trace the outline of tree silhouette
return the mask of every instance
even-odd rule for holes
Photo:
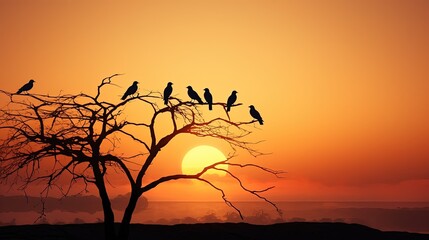
[[[103,207],[105,230],[105,239],[127,239],[132,216],[139,198],[145,193],[161,184],[172,180],[191,179],[203,182],[219,192],[224,202],[231,207],[243,218],[239,209],[227,197],[223,189],[212,182],[204,178],[203,174],[209,170],[224,171],[245,191],[261,199],[280,211],[275,204],[260,194],[273,187],[260,190],[249,189],[233,170],[240,168],[255,168],[279,177],[282,172],[277,171],[254,164],[233,163],[230,156],[226,159],[206,167],[197,174],[181,174],[167,175],[155,180],[146,180],[145,176],[160,151],[176,136],[184,134],[218,139],[228,143],[234,149],[244,149],[254,156],[263,154],[253,148],[256,143],[244,140],[252,132],[245,127],[252,127],[256,121],[240,122],[231,121],[227,112],[225,111],[227,118],[219,117],[206,120],[198,107],[204,103],[185,101],[171,96],[166,107],[161,92],[152,92],[142,95],[136,94],[116,103],[104,99],[103,94],[106,87],[116,85],[111,81],[120,74],[115,74],[103,79],[97,88],[95,96],[83,93],[75,94],[61,94],[54,96],[43,94],[31,94],[18,96],[14,93],[0,90],[5,95],[9,97],[9,103],[0,110],[0,131],[5,133],[0,141],[0,179],[3,183],[18,184],[24,189],[37,180],[46,182],[46,187],[41,193],[47,197],[52,187],[58,187],[66,197],[75,183],[79,181],[84,183],[85,189],[90,183],[96,186]],[[127,205],[117,232],[114,227],[115,219],[107,187],[107,172],[114,169],[125,177],[131,189]],[[124,112],[124,107],[132,102],[152,109],[149,121],[128,121]],[[119,138],[128,138],[141,146],[142,154],[127,157],[114,152],[120,143]],[[161,116],[167,116],[171,131],[161,136],[154,128]],[[66,187],[58,179],[68,176],[69,182]],[[147,137],[140,137],[133,133],[137,130],[147,133]],[[225,109],[227,103],[213,103],[213,107],[219,106]],[[43,168],[44,163],[49,165],[49,171]],[[228,164],[228,170],[219,167]],[[240,103],[232,106],[240,106]]]

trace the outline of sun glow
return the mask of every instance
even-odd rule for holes
[[[182,173],[187,174],[195,174],[201,171],[206,167],[214,163],[226,160],[225,155],[221,151],[214,147],[205,145],[201,145],[203,146],[198,146],[193,148],[186,153],[182,161]],[[204,174],[213,174],[217,175],[222,176],[226,175],[226,172],[217,170],[209,170]],[[217,168],[228,170],[228,165],[220,165]]]

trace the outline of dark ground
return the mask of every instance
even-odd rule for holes
[[[429,234],[423,234],[403,232],[386,232],[356,224],[338,223],[292,222],[267,225],[255,225],[244,223],[216,223],[194,224],[164,225],[132,224],[131,229],[130,240],[138,239],[163,240],[170,240],[183,239],[190,240],[194,239],[203,240],[263,240],[275,240],[279,239],[304,240],[310,239],[319,240],[325,239],[354,240],[429,240]],[[0,240],[34,240],[39,239],[54,240],[75,240],[90,240],[103,239],[103,224],[70,224],[66,225],[36,225],[10,226],[0,227]]]

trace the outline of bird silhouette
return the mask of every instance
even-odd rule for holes
[[[227,112],[229,112],[231,107],[235,102],[237,99],[237,91],[233,90],[227,101]]]
[[[263,125],[263,120],[260,114],[255,108],[253,105],[251,105],[249,106],[250,110],[250,114],[254,119],[258,120],[259,124],[262,125]]]
[[[171,95],[173,90],[172,86],[173,84],[172,82],[168,82],[168,83],[164,90],[164,96],[163,94],[164,100],[164,104],[167,105],[168,105],[168,100],[170,96]]]
[[[29,81],[29,82],[23,85],[16,93],[17,94],[19,94],[23,92],[27,92],[33,88],[33,83],[36,82],[32,79],[30,80]]]
[[[121,99],[124,100],[130,95],[134,95],[132,94],[136,93],[137,89],[138,89],[137,85],[138,83],[139,82],[135,81],[133,83],[127,90],[124,94]]]
[[[212,110],[213,99],[212,95],[207,87],[206,89],[205,87],[204,92],[204,97],[206,101],[209,105],[209,110]]]
[[[197,100],[198,102],[198,103],[202,104],[203,102],[197,92],[194,91],[191,86],[186,87],[188,88],[188,92],[187,92],[189,97],[193,100]]]

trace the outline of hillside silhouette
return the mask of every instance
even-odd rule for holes
[[[429,239],[429,234],[423,234],[404,232],[392,232],[382,231],[357,224],[337,223],[312,223],[294,222],[292,223],[283,223],[268,225],[255,225],[244,223],[215,223],[193,224],[162,225],[132,224],[130,227],[130,240],[135,240],[144,238],[154,240],[178,240],[183,239],[190,240],[194,239],[215,240],[227,240],[268,239],[272,240],[283,239],[306,240],[308,239],[317,240],[327,239],[332,240],[364,240],[425,240]],[[32,225],[0,227],[0,239],[6,239],[11,240],[18,239],[22,240],[33,239],[54,239],[58,240],[67,239],[91,240],[104,239],[103,224],[70,224],[68,225]]]

